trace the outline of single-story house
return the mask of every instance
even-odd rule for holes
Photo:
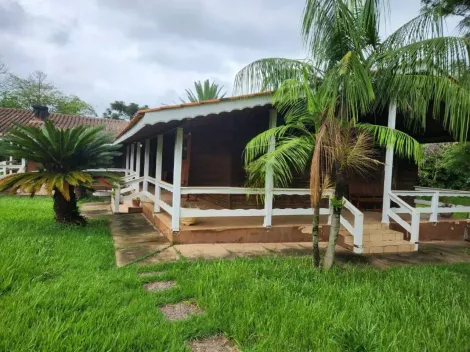
[[[49,113],[47,107],[43,107],[42,110],[48,120],[52,121],[56,127],[67,128],[84,125],[89,126],[96,126],[105,125],[105,132],[106,132],[116,137],[128,124],[128,121],[74,115],[70,115],[55,113]],[[40,111],[33,109],[0,108],[0,136],[5,134],[16,125],[40,125],[44,123],[39,116]],[[33,171],[37,169],[37,165],[32,162],[25,161],[25,171]],[[0,169],[6,168],[10,160],[0,160],[6,165],[0,166]]]
[[[126,175],[125,184],[115,195],[112,206],[115,213],[133,211],[130,200],[138,196],[143,199],[143,213],[173,243],[243,242],[282,242],[311,240],[311,224],[313,211],[310,207],[307,175],[300,175],[289,189],[274,188],[271,173],[267,171],[265,188],[251,189],[245,187],[246,175],[243,163],[243,151],[248,141],[264,130],[283,123],[283,118],[272,105],[272,93],[260,93],[249,95],[167,106],[139,111],[131,121],[118,135],[115,143],[123,145]],[[358,176],[350,180],[342,223],[340,244],[358,253],[404,252],[417,250],[419,240],[444,239],[460,239],[465,236],[467,220],[443,219],[440,214],[461,211],[470,212],[470,207],[450,207],[439,202],[439,196],[470,196],[469,192],[429,189],[415,189],[418,179],[418,167],[412,162],[394,157],[393,150],[381,150],[383,165],[366,178]],[[383,114],[367,116],[364,120],[409,132],[422,143],[453,141],[451,137],[443,127],[429,115],[425,131],[409,130],[405,117],[392,104]],[[321,235],[324,240],[328,236],[330,212],[327,199],[321,211],[322,223]]]

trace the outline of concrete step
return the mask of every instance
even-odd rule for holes
[[[404,240],[404,236],[401,232],[390,230],[387,225],[378,224],[374,230],[368,229],[364,231],[363,238],[363,246],[364,254],[387,253],[394,253],[413,252],[415,247],[415,246],[408,241]],[[340,231],[340,237],[338,241],[338,244],[350,250],[354,250],[354,240],[352,235],[347,231]]]

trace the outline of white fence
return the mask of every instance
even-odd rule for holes
[[[16,161],[11,159],[9,160],[0,162],[0,178],[4,177],[11,174],[18,173],[24,173],[26,170],[26,161],[23,159],[20,164]]]
[[[154,201],[154,212],[166,211],[172,218],[172,230],[178,232],[180,228],[180,217],[188,218],[193,217],[197,218],[222,217],[264,217],[264,227],[269,227],[272,222],[272,217],[279,216],[286,216],[313,215],[313,208],[272,208],[272,202],[265,202],[263,209],[206,209],[181,207],[181,195],[208,195],[212,194],[223,195],[264,195],[264,189],[253,189],[238,187],[175,187],[171,184],[151,177],[136,177],[135,173],[126,178],[122,186],[115,189],[112,202],[115,213],[119,212],[120,201],[142,196]],[[345,229],[353,235],[354,241],[354,252],[363,254],[363,227],[364,217],[362,212],[345,199],[345,208],[352,213],[355,222],[351,224],[345,217],[341,217],[341,223]],[[306,189],[295,189],[273,188],[273,196],[288,195],[309,195],[310,191]],[[164,201],[161,196],[162,189],[172,194],[172,205]],[[328,208],[320,208],[320,215],[330,215],[332,211]],[[155,188],[155,195],[148,191],[148,184],[153,184]],[[328,192],[325,196],[330,196],[332,192]]]
[[[439,214],[460,213],[470,213],[470,206],[455,204],[457,202],[452,198],[457,197],[461,198],[466,197],[470,197],[470,192],[445,189],[419,187],[415,187],[415,191],[403,190],[405,191],[395,190],[389,192],[391,202],[395,203],[399,207],[391,207],[387,214],[389,218],[393,219],[397,223],[410,234],[410,242],[415,244],[415,249],[418,250],[419,236],[419,229],[421,218],[421,214],[429,214],[429,221],[437,223],[440,219]],[[419,206],[412,206],[402,198],[413,198],[413,203]],[[404,219],[400,214],[407,214],[409,219]],[[446,202],[441,202],[442,199],[445,198]]]

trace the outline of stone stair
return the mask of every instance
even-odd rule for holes
[[[389,229],[389,225],[378,223],[373,223],[371,224],[364,224],[363,244],[364,254],[395,253],[406,253],[413,252],[415,245],[404,239],[404,234],[401,232]],[[353,237],[347,230],[342,227],[339,234],[338,244],[343,247],[352,251],[354,247],[353,242]]]

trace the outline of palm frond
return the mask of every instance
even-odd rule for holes
[[[262,91],[277,90],[284,81],[291,79],[300,79],[304,76],[304,72],[308,72],[313,81],[322,76],[322,71],[314,66],[312,61],[304,60],[299,60],[280,58],[265,58],[254,62],[248,65],[238,72],[235,78],[234,89],[234,94],[253,93]]]
[[[380,146],[385,147],[393,147],[394,153],[401,157],[411,159],[419,164],[422,161],[423,153],[422,147],[419,142],[407,134],[401,131],[384,126],[363,123],[359,123],[354,126],[360,130],[368,132],[374,138],[374,142]]]

